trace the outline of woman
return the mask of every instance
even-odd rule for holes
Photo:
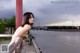
[[[11,48],[14,47],[15,43],[21,38],[25,36],[24,35],[26,32],[27,34],[28,35],[28,31],[30,30],[32,26],[34,21],[34,17],[33,13],[29,12],[25,12],[27,13],[24,13],[23,18],[24,16],[23,24],[17,28],[17,29],[13,35],[11,41],[8,46],[10,50],[10,46]],[[28,37],[28,36],[27,36],[27,37]]]

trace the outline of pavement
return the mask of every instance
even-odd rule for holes
[[[23,41],[23,48],[21,52],[22,53],[36,53],[35,50],[35,49],[34,45],[30,45],[32,46],[28,45],[28,42]]]

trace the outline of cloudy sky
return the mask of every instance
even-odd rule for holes
[[[42,25],[50,23],[62,22],[67,21],[73,21],[77,23],[78,25],[80,22],[79,23],[80,17],[80,0],[69,0],[71,1],[67,0],[23,0],[23,13],[27,11],[30,11],[34,13],[35,17],[35,21],[37,25]],[[5,17],[10,17],[16,14],[15,13],[16,0],[0,0],[0,18]]]

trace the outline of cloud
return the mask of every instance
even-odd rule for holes
[[[80,19],[80,3],[72,2],[74,3],[67,3],[69,2],[65,3],[62,2],[63,1],[69,1],[70,2],[74,1],[78,1],[80,0],[23,0],[23,13],[27,11],[30,11],[34,13],[35,17],[36,26],[37,25],[43,24],[42,25],[49,23],[56,22],[60,22],[68,20],[74,20],[75,21]],[[1,3],[0,8],[0,17],[9,17],[13,15],[15,15],[16,5],[16,0],[0,0],[0,5]],[[56,2],[60,2],[61,1],[62,3],[58,3]],[[56,3],[54,3],[55,1]]]
[[[3,6],[3,9],[11,9],[15,8],[16,3],[15,5],[16,0],[0,0],[0,4],[2,4],[0,6]]]
[[[16,6],[15,1],[17,0],[0,0],[0,5],[1,3],[0,7],[1,5],[0,10],[0,18],[5,17],[10,17],[14,15],[15,15],[15,4]]]
[[[80,7],[79,8],[80,4],[80,3],[76,4],[78,3],[61,3],[63,4],[56,3],[58,4],[52,3],[53,4],[48,4],[48,5],[40,9],[39,8],[39,12],[43,14],[44,15],[45,15],[43,20],[42,21],[45,19],[48,20],[44,22],[47,24],[48,23],[55,22],[59,22],[67,20],[75,20],[73,21],[78,20],[80,19],[80,17],[77,17],[77,15],[80,16],[80,9],[79,11]],[[41,22],[41,24],[42,24],[42,23]]]

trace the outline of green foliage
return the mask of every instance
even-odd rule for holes
[[[15,16],[11,17],[13,18],[4,18],[4,20],[6,27],[15,27]]]
[[[0,33],[4,33],[6,31],[4,22],[0,19]]]
[[[15,16],[13,16],[10,18],[5,17],[0,19],[0,33],[4,33],[6,31],[6,27],[14,27],[15,29]]]

